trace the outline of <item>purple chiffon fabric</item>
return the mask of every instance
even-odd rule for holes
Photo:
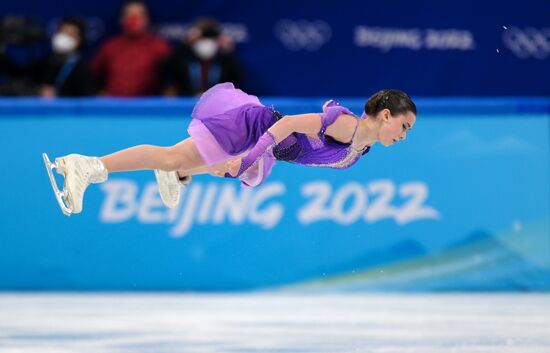
[[[214,86],[203,94],[192,112],[192,121],[188,128],[188,132],[193,138],[199,152],[205,163],[211,166],[239,157],[246,156],[260,138],[278,119],[273,108],[264,106],[256,96],[250,95],[236,88],[230,83],[223,83]],[[320,114],[322,121],[322,127],[316,139],[304,134],[294,132],[274,147],[262,155],[254,166],[245,171],[239,178],[243,186],[259,186],[270,173],[276,160],[280,160],[310,166],[316,166],[334,168],[347,168],[354,164],[360,157],[369,151],[369,147],[359,153],[351,149],[351,143],[345,143],[339,142],[325,135],[326,128],[331,124],[342,114],[354,115],[351,111],[334,102],[327,107],[325,112]]]
[[[201,96],[192,113],[192,120],[187,130],[194,140],[200,155],[206,164],[211,166],[246,155],[249,150],[253,147],[260,138],[277,119],[272,108],[264,106],[256,96],[250,95],[234,87],[232,83],[222,83],[212,87]],[[257,186],[268,176],[276,159],[271,155],[265,154],[256,165],[243,173],[239,178],[244,186]]]

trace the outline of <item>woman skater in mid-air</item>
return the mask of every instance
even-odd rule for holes
[[[204,93],[194,108],[188,130],[190,137],[173,146],[163,147],[148,145],[139,145],[101,157],[92,157],[73,154],[57,158],[54,163],[50,162],[46,154],[43,155],[57,199],[64,213],[68,215],[81,212],[84,192],[90,183],[99,183],[106,180],[108,173],[149,169],[154,170],[159,187],[160,196],[167,207],[176,207],[180,199],[181,187],[190,184],[193,175],[208,173],[217,177],[238,178],[244,186],[257,186],[268,177],[276,159],[303,165],[344,169],[351,166],[377,142],[389,146],[400,140],[405,139],[407,131],[416,123],[416,106],[408,95],[398,90],[383,90],[376,93],[366,103],[361,118],[332,100],[325,103],[322,113],[283,115],[272,108],[265,106],[255,97],[235,88],[232,83],[223,83],[215,86]],[[63,191],[58,190],[52,174],[54,168],[65,178]]]

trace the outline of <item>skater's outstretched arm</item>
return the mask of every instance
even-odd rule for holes
[[[318,134],[322,126],[322,122],[320,114],[316,113],[307,113],[309,114],[289,115],[285,116],[274,124],[268,130],[273,136],[278,144],[279,143],[294,132],[309,134]],[[347,141],[352,134],[356,125],[356,118],[350,115],[345,114],[341,114],[332,124],[327,127],[326,134],[340,140]]]
[[[318,132],[322,125],[320,115],[315,113],[307,113],[309,114],[290,115],[286,115],[271,126],[268,130],[273,136],[278,144],[292,133],[295,132],[308,134],[312,134]]]

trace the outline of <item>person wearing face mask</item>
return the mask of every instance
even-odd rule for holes
[[[56,31],[51,40],[52,53],[40,61],[36,65],[36,70],[40,87],[39,90],[39,96],[46,97],[65,96],[69,97],[86,96],[95,95],[97,91],[95,81],[87,65],[81,58],[81,53],[85,44],[85,25],[83,21],[75,17],[66,17],[60,20]]]
[[[189,30],[183,43],[173,51],[165,66],[165,76],[168,82],[168,87],[164,93],[168,95],[181,95],[188,96],[199,95],[218,83],[225,82],[231,82],[236,86],[240,86],[242,81],[242,73],[234,54],[234,45],[231,39],[223,34],[217,21],[209,18],[201,18],[195,22]]]
[[[148,96],[160,94],[160,78],[162,64],[170,52],[170,47],[165,40],[149,32],[148,28],[149,22],[149,12],[145,2],[132,0],[123,4],[121,12],[120,23],[123,30],[121,34],[115,36],[104,43],[92,60],[92,69],[101,86],[101,94],[112,96]]]

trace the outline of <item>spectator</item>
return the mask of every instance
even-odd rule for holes
[[[35,73],[36,62],[43,58],[48,46],[47,37],[41,24],[35,19],[29,17],[16,15],[9,15],[0,18],[0,96],[20,96],[37,95],[39,92],[39,87]]]
[[[95,95],[97,91],[95,81],[87,65],[81,58],[81,54],[86,42],[85,23],[77,17],[65,17],[60,22],[55,33],[52,38],[52,53],[37,63],[37,75],[40,86],[39,94],[43,97],[67,96],[71,97]]]
[[[34,87],[34,85],[29,84],[29,80],[25,80],[25,70],[19,66],[6,54],[4,45],[0,44],[0,96],[9,95],[21,95],[32,93],[33,95],[37,93],[31,89],[29,91],[28,87]],[[26,90],[16,90],[12,87],[17,85],[27,88]]]
[[[242,74],[234,54],[234,44],[230,37],[223,34],[217,21],[209,18],[203,18],[196,21],[189,30],[183,43],[175,49],[166,64],[165,71],[168,82],[168,89],[164,92],[168,95],[184,95],[188,96],[201,94],[209,88],[220,82],[231,82],[238,86],[242,83]]]
[[[123,5],[120,18],[123,33],[108,40],[100,49],[92,61],[92,68],[101,86],[101,93],[114,96],[144,96],[160,94],[160,66],[170,51],[168,43],[164,40],[148,31],[149,17],[149,12],[145,2],[132,0]]]

